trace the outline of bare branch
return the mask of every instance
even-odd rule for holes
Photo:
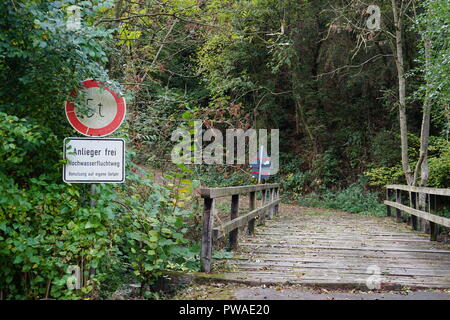
[[[357,68],[361,67],[370,62],[374,60],[376,60],[383,57],[393,57],[393,55],[391,54],[382,55],[384,54],[379,54],[372,57],[360,64],[356,65],[348,65],[340,67],[332,71],[320,74],[314,77],[317,79],[327,75],[334,74],[339,71],[343,69]]]

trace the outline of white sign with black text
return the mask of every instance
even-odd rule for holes
[[[104,138],[100,139],[94,138],[66,138],[64,141],[64,159],[68,159],[63,169],[63,180],[67,183],[123,183],[125,180],[125,143],[123,139]]]

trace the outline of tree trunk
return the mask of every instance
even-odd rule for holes
[[[121,17],[122,13],[123,0],[117,0],[117,2],[115,8],[115,12],[114,14],[116,19],[119,19]]]
[[[403,28],[402,11],[403,5],[399,9],[396,0],[391,0],[394,18],[395,29],[396,50],[395,54],[399,86],[399,116],[401,140],[401,147],[402,165],[406,180],[408,185],[413,185],[413,175],[409,164],[408,145],[407,128],[406,105],[406,82],[404,66],[403,45]],[[399,1],[403,3],[403,0]]]
[[[300,127],[303,127],[304,132],[307,136],[313,148],[314,158],[318,155],[318,149],[317,140],[313,132],[310,127],[306,114],[308,103],[305,99],[302,85],[310,80],[311,70],[307,69],[311,67],[301,54],[296,54],[295,59],[292,65],[291,74],[292,90],[295,109],[297,133],[300,131]],[[312,23],[310,20],[298,20],[287,27],[287,32],[291,34],[293,46],[298,53],[308,47],[308,43],[302,36],[299,31],[304,29],[304,28]],[[292,33],[290,32],[292,28]]]
[[[421,176],[419,184],[420,187],[426,186],[428,178],[428,157],[429,135],[430,128],[431,108],[431,102],[429,89],[427,87],[423,110],[423,114],[421,130],[421,143],[420,150],[419,159],[416,166],[414,174],[414,183],[416,183],[419,170],[420,170]],[[428,37],[424,39],[425,57],[425,68],[427,74],[428,73],[431,56],[431,41]],[[423,219],[419,219],[419,227],[421,231],[427,232],[429,229],[429,222]],[[426,210],[426,199],[425,195],[419,195],[419,210]]]
[[[421,143],[419,159],[417,163],[414,175],[414,181],[416,185],[418,172],[420,169],[421,176],[419,186],[426,186],[427,181],[428,177],[428,148],[429,140],[430,118],[431,105],[428,98],[426,98],[424,106],[422,123],[421,136]],[[418,206],[419,210],[426,211],[426,194],[420,193],[418,199]],[[422,231],[427,232],[429,228],[429,222],[424,219],[418,218],[418,222],[419,230]]]
[[[428,176],[428,157],[429,135],[430,128],[431,106],[431,100],[429,97],[430,93],[427,87],[426,94],[423,109],[423,113],[421,129],[421,143],[420,148],[419,159],[416,166],[414,174],[414,184],[416,184],[418,176],[419,170],[421,174],[419,186],[425,186],[427,182]],[[431,42],[429,38],[424,39],[425,55],[425,65],[426,73],[428,72],[431,56]]]

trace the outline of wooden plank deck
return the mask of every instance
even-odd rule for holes
[[[267,220],[264,226],[256,227],[254,236],[242,236],[239,242],[239,248],[232,259],[227,260],[225,271],[212,276],[222,280],[254,284],[270,284],[285,283],[326,287],[367,288],[367,283],[371,286],[379,281],[381,288],[391,289],[407,287],[412,288],[450,288],[450,250],[448,245],[429,241],[427,235],[422,235],[404,223],[396,223],[393,218],[383,217],[374,217],[309,208],[291,207],[287,208],[283,205],[280,213],[272,220]],[[379,269],[379,275],[374,275]]]

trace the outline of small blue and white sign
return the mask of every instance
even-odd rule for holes
[[[272,169],[272,164],[270,159],[268,156],[266,151],[263,146],[261,146],[257,157],[251,160],[250,165],[252,172],[252,176],[257,179],[260,184],[261,180],[269,178],[271,174]]]

